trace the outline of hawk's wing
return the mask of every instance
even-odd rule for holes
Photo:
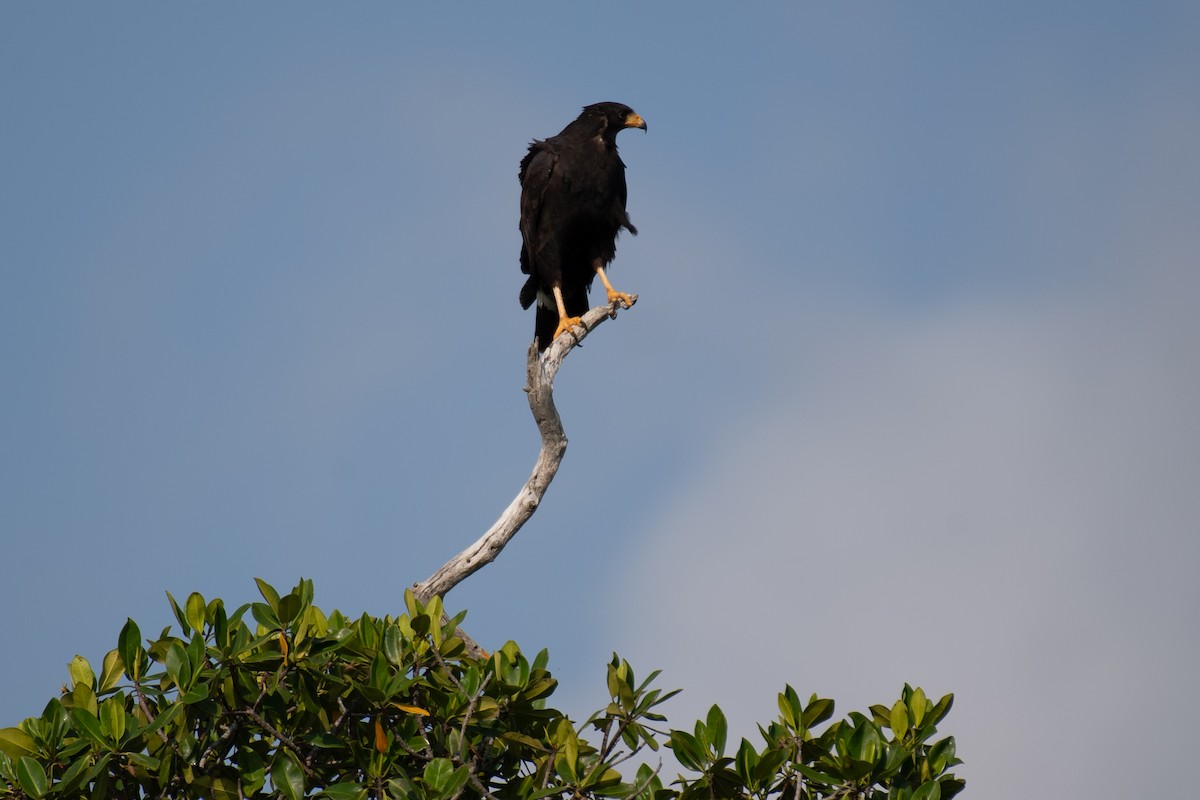
[[[519,178],[522,187],[520,207],[520,229],[522,237],[521,268],[524,274],[536,274],[534,268],[536,256],[543,244],[540,235],[542,216],[547,194],[554,179],[559,159],[558,147],[551,140],[540,140],[532,143],[527,154],[520,163]]]

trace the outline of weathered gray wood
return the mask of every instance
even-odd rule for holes
[[[565,454],[567,442],[561,419],[553,401],[553,382],[560,366],[568,353],[606,319],[617,317],[618,303],[591,308],[582,318],[582,325],[574,329],[574,336],[561,335],[540,357],[535,343],[530,345],[527,357],[527,379],[525,388],[531,411],[541,436],[541,448],[530,476],[514,499],[484,535],[449,561],[426,580],[413,586],[414,593],[423,603],[436,595],[444,595],[464,579],[494,560],[536,510],[555,475]]]

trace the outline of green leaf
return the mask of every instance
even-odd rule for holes
[[[128,760],[129,762],[148,770],[154,770],[159,768],[161,760],[141,753],[132,752],[122,753],[122,757]]]
[[[404,600],[408,616],[413,617],[420,613],[420,604],[411,588],[411,587],[405,589],[404,596]]]
[[[120,658],[130,678],[135,681],[139,680],[142,676],[136,673],[140,672],[141,657],[143,650],[141,644],[141,636],[138,625],[129,617],[119,636],[118,651]]]
[[[928,754],[928,760],[933,775],[938,776],[955,760],[955,742],[952,736],[936,742],[931,748]]]
[[[213,800],[238,800],[239,796],[237,782],[227,777],[219,776],[204,776],[194,781],[193,786],[201,791],[203,797]]]
[[[119,694],[106,699],[100,706],[99,720],[102,731],[105,731],[114,743],[120,743],[124,735],[126,719],[124,704],[124,697]]]
[[[930,781],[921,785],[912,795],[912,800],[940,800],[941,796],[941,789],[940,784],[936,781]]]
[[[104,658],[98,690],[101,694],[112,690],[118,685],[125,670],[124,664],[121,659],[118,650],[114,649],[108,652]]]
[[[305,794],[305,783],[303,771],[290,752],[282,751],[277,756],[271,771],[271,777],[273,786],[282,793],[287,800],[302,800]],[[260,582],[260,591],[263,586]]]
[[[410,624],[415,635],[421,637],[423,637],[429,633],[432,621],[428,614],[423,613],[413,616],[410,620]]]
[[[568,725],[562,726],[569,730],[571,735],[567,737],[559,758],[565,758],[570,767],[571,774],[577,774],[580,745],[579,740],[573,729]]]
[[[882,744],[880,734],[872,721],[863,719],[855,729],[849,741],[848,755],[855,760],[869,764],[874,764],[879,754],[879,749]]]
[[[706,720],[707,734],[708,741],[718,757],[724,755],[727,735],[727,723],[726,718],[719,706],[715,704],[709,709]]]
[[[326,636],[330,631],[330,624],[327,618],[319,608],[309,605],[297,621],[297,629],[302,638],[314,638]]]
[[[390,663],[396,666],[401,666],[404,662],[404,655],[403,638],[399,626],[393,623],[387,626],[384,631],[382,645],[382,650],[385,657]]]
[[[909,727],[909,723],[908,708],[901,698],[891,707],[889,720],[891,728],[895,735],[896,740],[902,740],[907,732]]]
[[[607,686],[610,697],[616,700],[620,694],[621,680],[616,661],[616,655],[614,652],[613,663],[607,666],[606,676]]]
[[[910,749],[901,744],[895,743],[886,745],[885,749],[884,762],[881,770],[877,773],[877,777],[890,777],[896,773],[907,761],[910,755]]]
[[[71,661],[68,666],[68,671],[72,681],[72,686],[81,685],[85,685],[90,688],[94,687],[95,676],[88,661],[80,655],[76,655]]]
[[[578,777],[575,772],[573,765],[565,754],[560,753],[555,760],[555,768],[558,775],[562,780],[569,784],[574,784],[578,782]]]
[[[278,614],[280,599],[278,592],[268,583],[260,578],[255,577],[255,581],[260,593],[266,601],[272,611]]]
[[[82,708],[76,707],[70,710],[71,721],[76,731],[84,736],[96,745],[102,748],[110,748],[111,743],[103,731],[99,720],[94,714]]]
[[[78,683],[71,692],[71,705],[75,707],[86,709],[93,714],[98,714],[98,707],[96,695],[89,684]]]
[[[281,630],[283,627],[273,608],[269,605],[264,603],[253,603],[250,608],[252,616],[261,625],[268,630]]]
[[[927,709],[927,699],[923,689],[918,687],[913,692],[909,707],[911,711],[910,715],[913,723],[913,727],[921,728]]]
[[[79,780],[82,776],[83,772],[91,766],[90,760],[82,755],[77,755],[72,763],[62,774],[55,784],[55,792],[61,796],[73,793],[78,789]]]
[[[264,761],[258,753],[247,747],[243,747],[238,751],[237,760],[238,772],[244,794],[248,796],[256,794],[265,785],[266,773]]]
[[[390,674],[387,661],[382,651],[378,651],[371,663],[371,668],[369,678],[369,686],[373,689],[383,692],[386,688],[390,678]]]
[[[16,759],[24,756],[37,754],[37,747],[35,741],[26,733],[19,728],[9,727],[0,730],[0,750],[11,758]]]
[[[951,709],[955,696],[951,693],[944,696],[938,701],[928,715],[930,723],[935,725],[941,721]]]
[[[291,593],[281,598],[278,605],[277,614],[281,622],[285,625],[289,625],[303,613],[305,607],[303,601],[295,594]]]
[[[834,787],[841,783],[841,778],[835,776],[808,766],[799,762],[795,767],[799,772],[809,780],[823,787]]]
[[[465,786],[471,775],[469,767],[464,764],[457,768],[453,774],[449,785],[444,792],[443,797],[451,797],[459,793],[461,789]]]
[[[942,800],[949,800],[965,789],[965,781],[954,778],[946,778],[939,781],[941,792]]]
[[[688,769],[698,772],[703,772],[707,762],[703,748],[694,736],[684,731],[673,730],[670,734],[669,744],[679,763]]]
[[[434,758],[424,767],[423,777],[427,786],[438,794],[445,794],[453,779],[454,768],[452,762],[446,758]]]
[[[19,784],[27,796],[34,798],[40,798],[45,796],[47,787],[47,780],[46,775],[40,763],[30,756],[22,756],[17,760],[16,770]]]
[[[310,738],[310,743],[315,747],[327,749],[339,749],[344,746],[344,742],[338,737],[332,734],[326,733],[319,733]]]
[[[186,601],[186,619],[189,625],[197,632],[203,631],[206,619],[206,604],[202,595],[197,592],[192,592],[188,597]]]
[[[214,645],[223,650],[227,650],[230,645],[230,632],[229,619],[225,611],[223,604],[220,600],[215,600],[210,603],[209,608],[206,612],[206,616],[210,615],[213,622],[212,626]]]
[[[525,734],[513,731],[509,731],[501,734],[500,738],[532,749],[538,752],[547,752],[547,748],[544,743],[532,737]]]
[[[98,776],[102,776],[108,769],[111,758],[110,754],[106,753],[97,759],[96,763],[84,774],[80,781],[81,785],[86,785],[97,779]],[[106,777],[102,777],[99,782],[106,783]]]
[[[442,598],[437,595],[433,595],[425,606],[424,613],[439,623],[432,627],[440,631],[440,621],[443,615],[443,605]]]
[[[619,788],[622,776],[620,772],[612,768],[593,770],[585,780],[580,789],[599,795],[611,795]]]
[[[531,682],[527,688],[520,693],[520,697],[525,700],[531,701],[543,698],[548,696],[554,692],[558,684],[556,679],[548,677],[541,677]]]
[[[356,783],[340,783],[326,787],[316,796],[330,798],[330,800],[366,800],[367,796],[367,789],[360,784]]]
[[[743,783],[752,791],[758,786],[755,777],[755,768],[759,762],[759,756],[756,750],[747,739],[743,737],[740,743],[735,762],[737,772]]]
[[[187,653],[183,646],[177,641],[172,641],[168,647],[164,664],[167,673],[181,690],[185,689],[190,685],[191,669],[190,661]]]
[[[773,781],[776,772],[789,757],[789,752],[781,748],[772,748],[763,753],[755,769],[755,777],[760,784],[766,784]]]
[[[798,730],[803,726],[800,700],[794,688],[789,685],[785,685],[785,691],[778,695],[778,704],[784,724],[794,730]]]
[[[207,650],[205,642],[201,634],[196,633],[185,648],[188,655],[189,662],[192,668],[194,678],[204,667],[205,656]]]
[[[184,705],[177,703],[173,703],[166,706],[157,716],[152,724],[139,731],[139,735],[149,735],[155,733],[170,723],[177,716],[184,711]]]
[[[210,697],[212,690],[212,682],[201,681],[196,683],[189,689],[179,696],[180,701],[186,705],[192,705],[204,701]]]
[[[312,579],[306,579],[300,578],[296,586],[292,588],[292,593],[297,595],[305,606],[311,606],[314,598],[314,585]]]
[[[170,591],[165,591],[174,615],[182,631],[185,636],[191,633],[189,624],[186,616],[173,596]]]
[[[469,697],[473,697],[478,690],[482,679],[481,672],[477,666],[471,665],[464,673],[460,680],[463,692]]]
[[[804,728],[810,728],[829,719],[834,714],[834,701],[830,699],[818,698],[813,696],[808,705],[803,711],[802,720]]]

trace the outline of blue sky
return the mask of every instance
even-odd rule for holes
[[[283,588],[311,576],[322,607],[384,614],[400,608],[402,591],[482,534],[528,476],[538,443],[521,388],[533,317],[518,308],[517,164],[530,138],[553,135],[587,102],[621,100],[646,117],[650,131],[621,134],[637,238],[622,237],[612,281],[642,299],[570,357],[556,385],[571,448],[541,510],[495,563],[449,595],[481,642],[550,648],[565,708],[579,714],[603,703],[603,666],[613,649],[683,692],[668,711],[683,728],[717,699],[748,737],[784,684],[837,699],[841,712],[894,698],[905,681],[959,697],[945,729],[957,735],[972,798],[1153,796],[1177,787],[1197,702],[1200,529],[1200,322],[1200,225],[1200,9],[1193,3],[975,4],[526,4],[453,9],[382,4],[3,4],[0,17],[0,594],[5,613],[0,725],[40,712],[76,653],[99,660],[130,615],[148,632],[170,624],[163,591],[249,601],[257,575]]]

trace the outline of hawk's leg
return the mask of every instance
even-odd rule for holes
[[[556,302],[559,318],[559,322],[553,337],[555,339],[564,332],[571,330],[574,326],[583,324],[580,317],[570,317],[567,312],[561,289],[558,285],[552,287],[553,296]]]
[[[607,300],[610,304],[615,302],[619,303],[625,308],[630,308],[637,301],[637,295],[633,295],[616,291],[609,281],[601,264],[598,261],[595,265],[595,272],[600,278],[606,290]]]

